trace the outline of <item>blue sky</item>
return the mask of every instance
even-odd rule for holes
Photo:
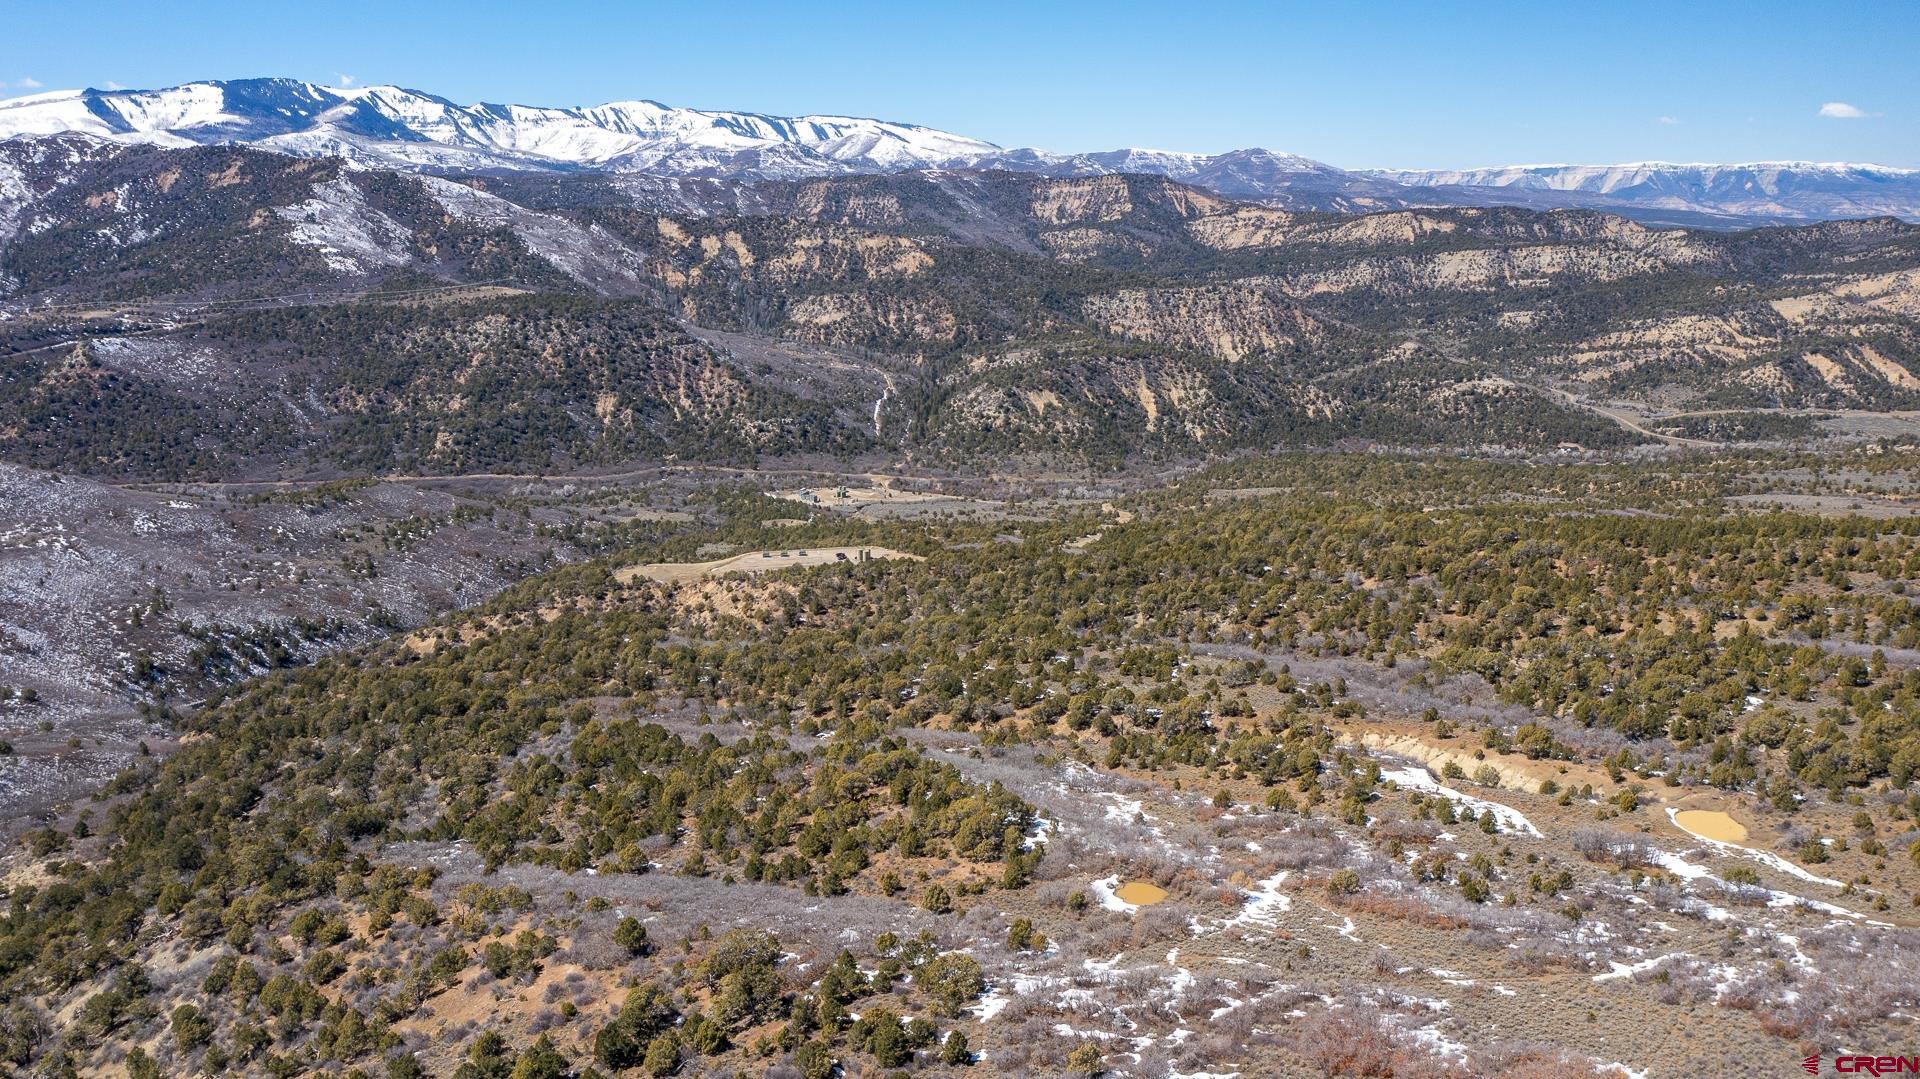
[[[1296,152],[1347,167],[1386,165],[1457,167],[1500,163],[1816,159],[1920,166],[1920,2],[1867,2],[1475,3],[922,3],[460,3],[414,0],[289,5],[283,2],[0,2],[0,95],[85,86],[157,87],[206,78],[282,75],[322,82],[396,83],[458,99],[568,105],[641,97],[696,107],[866,115],[938,126],[1003,144],[1069,151],[1133,146],[1211,152],[1255,145]]]

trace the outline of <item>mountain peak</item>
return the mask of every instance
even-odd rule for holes
[[[463,106],[443,97],[398,86],[330,87],[280,77],[187,83],[166,89],[59,91],[0,101],[0,138],[75,131],[121,141],[175,145],[245,141],[292,153],[325,153],[409,168],[566,169],[581,168],[678,173],[726,172],[728,161],[751,153],[778,160],[793,174],[825,174],[927,167],[999,151],[992,143],[915,125],[852,117],[820,115],[786,118],[753,113],[680,109],[645,99],[569,108],[483,102]]]
[[[1239,198],[1306,210],[1357,211],[1439,205],[1598,209],[1656,224],[1727,226],[1889,215],[1920,220],[1920,171],[1863,163],[1782,161],[1735,164],[1640,162],[1609,165],[1533,164],[1454,170],[1386,169],[1350,171],[1287,152],[1254,146],[1213,155],[1139,147],[1067,155],[1034,148],[1005,149],[991,142],[916,124],[830,114],[785,117],[755,112],[679,108],[648,99],[626,99],[573,108],[485,102],[468,104],[398,85],[336,87],[276,77],[192,82],[160,90],[53,90],[0,101],[0,139],[70,133],[119,142],[178,146],[238,142],[297,156],[340,156],[357,164],[437,172],[588,171],[739,180],[789,179],[926,170],[998,170],[1064,177],[1135,173],[1161,176]]]

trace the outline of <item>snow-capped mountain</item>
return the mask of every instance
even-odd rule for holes
[[[436,171],[571,170],[756,180],[890,172],[935,168],[997,169],[1065,176],[1136,172],[1162,175],[1242,198],[1272,199],[1303,209],[1358,210],[1406,205],[1403,188],[1295,155],[1254,148],[1215,156],[1136,149],[1064,156],[1037,149],[1004,149],[989,142],[921,126],[842,116],[781,117],[675,108],[648,101],[616,102],[578,109],[492,104],[461,105],[436,95],[390,86],[341,89],[279,78],[193,83],[158,91],[57,91],[0,101],[0,138],[74,132],[106,140],[174,146],[238,142],[297,155],[343,157],[362,164]]]
[[[1365,175],[1395,183],[1428,188],[1495,188],[1517,193],[1538,193],[1559,204],[1586,198],[1585,204],[1614,209],[1631,206],[1790,220],[1888,215],[1913,218],[1920,210],[1920,170],[1855,163],[1763,162],[1737,164],[1689,164],[1644,162],[1615,165],[1520,165],[1461,170],[1368,170]]]
[[[1516,205],[1539,209],[1582,207],[1606,210],[1654,223],[1718,226],[1886,215],[1920,220],[1920,171],[1867,165],[1786,162],[1724,165],[1512,166],[1477,170],[1347,170],[1292,154],[1257,148],[1210,155],[1139,149],[1073,154],[1011,148],[923,126],[844,116],[777,117],[763,114],[674,108],[651,101],[624,101],[574,109],[457,102],[393,85],[343,89],[279,78],[192,83],[153,91],[60,90],[0,101],[0,138],[75,133],[113,142],[173,146],[239,142],[299,156],[340,156],[358,164],[437,172],[586,170],[647,176],[752,181],[935,169],[995,169],[1068,177],[1129,172],[1161,175],[1235,197],[1302,210],[1361,211],[1437,205]]]
[[[996,153],[994,144],[918,126],[839,116],[782,117],[673,108],[649,101],[614,102],[588,108],[551,108],[490,104],[462,105],[430,94],[389,86],[338,89],[279,78],[196,83],[158,91],[59,91],[0,101],[0,138],[74,131],[116,141],[179,145],[238,142],[301,155],[338,155],[366,163],[437,169],[594,169],[691,175],[809,175],[925,168]]]

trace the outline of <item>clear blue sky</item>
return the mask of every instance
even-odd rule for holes
[[[281,75],[323,82],[395,83],[461,100],[567,105],[644,97],[683,106],[876,116],[937,126],[1009,145],[1071,151],[1133,146],[1213,152],[1258,144],[1352,167],[1392,165],[1447,167],[1546,161],[1841,159],[1920,167],[1920,2],[1716,2],[1232,3],[777,3],[389,2],[0,1],[0,95],[92,85],[152,88],[196,79]]]

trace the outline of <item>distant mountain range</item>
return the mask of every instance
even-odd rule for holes
[[[356,163],[434,172],[581,171],[740,180],[793,179],[940,169],[1002,170],[1056,176],[1138,173],[1164,176],[1236,198],[1259,200],[1298,210],[1362,211],[1430,206],[1509,205],[1545,209],[1572,207],[1604,209],[1653,224],[1719,227],[1889,215],[1920,221],[1920,170],[1869,165],[1789,162],[1713,165],[1650,163],[1607,166],[1541,165],[1462,170],[1347,170],[1299,156],[1258,148],[1208,155],[1133,149],[1081,154],[1002,148],[986,141],[916,125],[842,116],[787,117],[674,108],[649,101],[614,102],[581,109],[458,103],[431,94],[390,86],[339,89],[283,78],[191,83],[158,91],[75,89],[0,100],[0,138],[78,133],[109,140],[176,146],[238,142],[300,156],[340,156]]]
[[[1618,165],[1518,165],[1465,170],[1368,170],[1363,175],[1404,185],[1453,191],[1494,189],[1514,195],[1516,205],[1537,199],[1553,204],[1573,204],[1597,208],[1690,211],[1786,221],[1891,216],[1913,219],[1920,204],[1920,170],[1853,163],[1767,162],[1736,164],[1685,164],[1644,162]]]

